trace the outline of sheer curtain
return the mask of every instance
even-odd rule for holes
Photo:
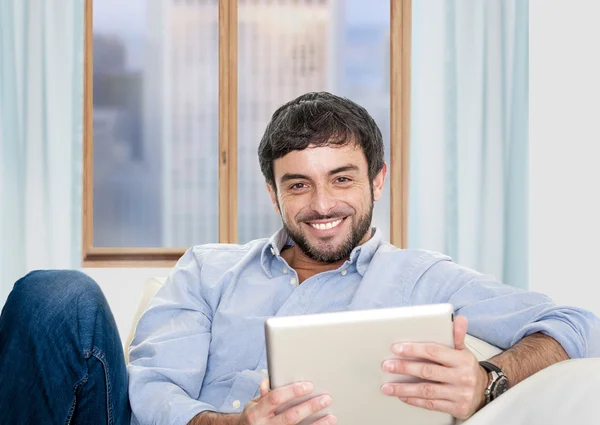
[[[524,288],[528,287],[528,157],[528,0],[425,0],[413,2],[413,60],[409,238],[409,247],[431,249],[449,254],[457,262],[492,275],[508,284]]]
[[[2,306],[15,280],[31,270],[41,268],[77,268],[80,262],[83,90],[84,0],[0,0],[0,306]]]

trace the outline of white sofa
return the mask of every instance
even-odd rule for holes
[[[456,424],[473,425],[509,425],[600,424],[600,358],[571,360],[559,363],[543,370],[515,386],[497,400],[477,413],[467,421],[456,421]],[[153,278],[144,283],[140,300],[126,342],[125,355],[128,362],[128,348],[133,338],[138,320],[150,301],[164,282],[166,278]],[[479,360],[489,359],[502,351],[498,348],[467,334],[466,344]]]

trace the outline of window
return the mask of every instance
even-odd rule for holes
[[[172,265],[188,246],[210,242],[243,242],[272,234],[281,223],[274,213],[257,163],[256,148],[271,114],[279,105],[306,91],[325,90],[349,97],[366,107],[383,130],[390,173],[387,184],[389,192],[376,206],[374,220],[397,246],[405,245],[410,19],[410,1],[292,0],[149,1],[86,0],[86,80],[83,265]]]

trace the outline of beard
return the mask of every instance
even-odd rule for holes
[[[336,262],[348,257],[354,248],[359,245],[367,232],[371,229],[371,225],[374,206],[373,194],[371,191],[371,202],[366,213],[359,217],[355,216],[357,221],[352,223],[351,231],[341,243],[336,247],[332,242],[328,243],[326,240],[324,244],[319,245],[311,244],[300,226],[293,228],[288,226],[282,216],[283,226],[288,235],[293,241],[307,257],[313,260],[326,263],[331,263]],[[332,213],[326,216],[322,216],[316,214],[297,222],[300,224],[303,222],[321,220],[328,220],[347,216],[347,214]],[[346,217],[346,220],[351,217]]]

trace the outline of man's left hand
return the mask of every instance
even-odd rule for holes
[[[479,364],[477,359],[466,347],[464,342],[467,329],[467,318],[459,316],[454,319],[454,336],[455,348],[449,348],[438,344],[428,343],[409,343],[395,344],[392,348],[393,354],[405,358],[411,358],[428,361],[427,362],[398,359],[386,360],[383,364],[383,370],[387,372],[418,377],[426,382],[412,383],[390,383],[383,385],[382,390],[386,395],[397,397],[402,401],[409,404],[427,409],[449,413],[460,419],[467,419],[484,405],[484,393],[488,380],[487,372]]]

